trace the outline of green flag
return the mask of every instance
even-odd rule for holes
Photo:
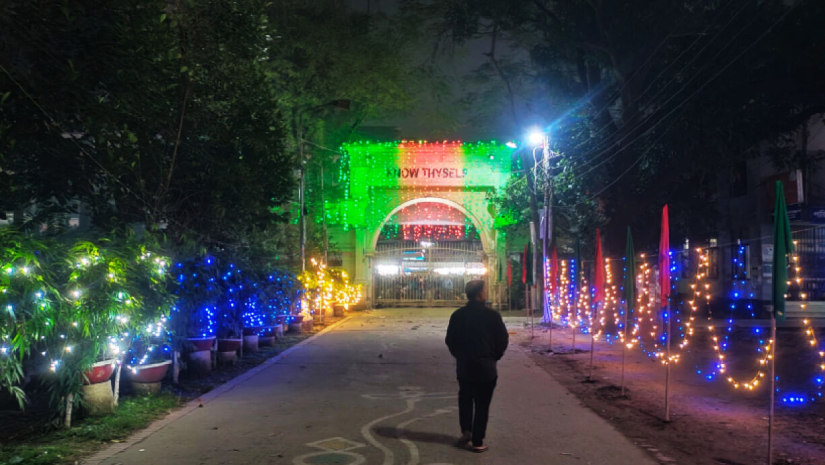
[[[774,314],[777,322],[785,321],[785,298],[788,288],[788,269],[787,254],[792,253],[794,248],[784,194],[782,181],[776,181],[776,189],[774,215],[774,243],[772,271],[772,302],[774,309]]]
[[[628,225],[627,232],[627,239],[625,257],[625,276],[623,286],[623,297],[627,304],[627,310],[629,314],[635,305],[635,289],[636,273],[635,254],[632,235],[630,227]]]
[[[579,288],[583,274],[583,266],[581,256],[581,247],[580,238],[577,236],[575,244],[575,268],[574,284],[576,288],[579,292],[583,292]]]

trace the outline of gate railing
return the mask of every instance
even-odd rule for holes
[[[471,279],[486,279],[486,271],[481,243],[477,241],[447,241],[435,243],[424,240],[419,242],[413,241],[387,241],[377,243],[373,272],[373,296],[376,304],[384,306],[454,306],[465,302],[464,285]]]

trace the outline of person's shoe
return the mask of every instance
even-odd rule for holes
[[[456,445],[458,447],[462,447],[466,445],[471,441],[472,437],[472,433],[469,431],[464,431],[459,439],[457,440]]]
[[[485,444],[480,445],[482,446],[471,446],[469,450],[475,453],[481,453],[485,452],[489,450],[489,447]]]

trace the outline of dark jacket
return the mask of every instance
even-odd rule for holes
[[[457,366],[457,378],[464,380],[482,382],[491,381],[497,377],[496,362],[502,358],[507,348],[509,341],[509,336],[500,314],[479,301],[471,301],[464,307],[458,309],[451,316],[445,341],[451,354],[456,358]]]

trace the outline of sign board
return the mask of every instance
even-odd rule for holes
[[[784,190],[785,200],[787,205],[798,204],[804,203],[802,170],[794,170],[792,171],[769,177],[766,183],[768,198],[768,203],[767,208],[773,210],[775,201],[775,185],[776,181],[782,181]]]
[[[821,224],[825,224],[825,206],[809,206],[809,216],[808,220],[812,223]]]
[[[788,218],[790,222],[799,222],[804,221],[803,209],[800,204],[788,204],[787,207]]]
[[[774,248],[773,244],[762,244],[762,264],[769,264],[773,262],[773,256]]]

